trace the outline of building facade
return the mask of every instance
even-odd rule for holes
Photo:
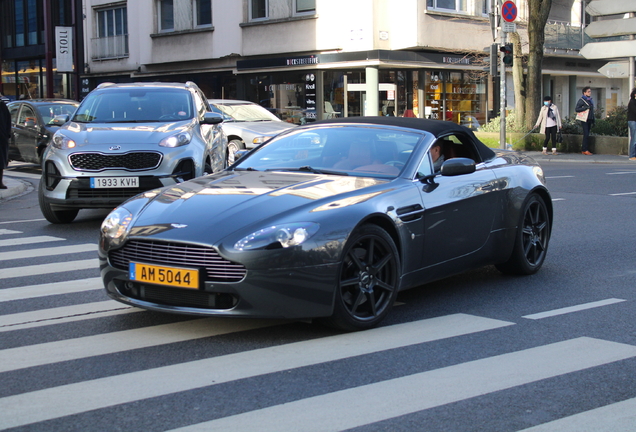
[[[83,71],[82,6],[82,0],[0,0],[0,92],[11,99],[29,99],[46,97],[79,98],[79,79]]]
[[[300,123],[338,116],[385,115],[410,116],[450,120],[476,129],[499,112],[499,85],[488,73],[489,48],[495,41],[491,21],[495,0],[232,0],[85,0],[81,10],[85,61],[79,98],[102,82],[163,81],[195,81],[210,98],[248,99],[266,107],[286,121]],[[550,94],[564,115],[571,114],[584,86],[592,86],[597,102],[607,110],[627,103],[630,87],[627,78],[609,79],[597,71],[607,62],[586,60],[577,52],[586,41],[583,35],[584,7],[582,0],[555,0],[546,33],[543,94]],[[523,41],[527,41],[525,21],[528,15],[526,0],[517,0],[518,12],[517,29]],[[507,72],[507,108],[515,108],[511,75]],[[0,0],[0,4],[38,1],[65,2],[59,0]]]

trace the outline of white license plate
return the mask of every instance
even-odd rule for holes
[[[139,177],[99,177],[97,178],[90,178],[90,188],[139,188]]]

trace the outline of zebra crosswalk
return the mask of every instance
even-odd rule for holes
[[[107,299],[98,277],[78,278],[76,269],[97,268],[97,260],[88,255],[96,250],[96,244],[65,245],[66,239],[46,235],[31,238],[16,230],[0,229],[0,280],[19,277],[25,284],[0,289],[0,430],[167,430],[184,432],[207,431],[311,431],[374,430],[373,425],[434,409],[518,389],[539,382],[627,362],[636,362],[636,346],[586,335],[508,350],[499,345],[483,356],[475,354],[464,359],[444,358],[429,363],[426,352],[442,353],[445,346],[469,339],[487,344],[533,320],[500,320],[468,313],[454,313],[381,327],[363,332],[341,334],[280,320],[174,317],[141,310]],[[524,430],[535,432],[560,431],[636,430],[636,398],[627,397],[559,418],[548,418],[527,424]],[[68,281],[32,284],[34,277],[51,273],[68,273]],[[54,264],[32,264],[31,258],[58,257]],[[71,295],[78,299],[62,304],[54,299]],[[380,364],[386,373],[368,374]],[[1,306],[18,303],[22,311]],[[352,379],[339,372],[350,368]]]

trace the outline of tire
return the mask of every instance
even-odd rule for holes
[[[43,191],[45,187],[44,183],[41,179],[38,191],[38,199],[40,208],[42,213],[48,222],[55,224],[68,224],[72,222],[76,217],[80,209],[56,210],[52,209],[50,204],[47,202]]]
[[[506,262],[496,265],[497,269],[505,274],[528,275],[536,273],[543,266],[547,252],[551,231],[551,223],[549,213],[543,199],[538,194],[531,194],[526,200],[523,206],[521,217],[515,237],[515,242],[511,256]]]
[[[339,278],[336,287],[334,311],[333,315],[324,321],[329,325],[345,331],[353,331],[369,329],[375,327],[386,317],[394,303],[398,293],[400,277],[400,262],[398,253],[394,242],[387,232],[375,225],[364,225],[353,233],[350,239],[345,246],[339,272]]]
[[[204,166],[204,170],[203,175],[208,175],[213,173],[213,169],[211,165],[209,160],[207,160]]]
[[[245,149],[245,145],[242,141],[238,139],[235,139],[228,142],[227,151],[227,164],[228,166],[232,165],[235,161],[235,153],[240,150]]]

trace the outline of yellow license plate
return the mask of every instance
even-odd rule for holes
[[[174,267],[170,267],[131,262],[129,265],[129,278],[134,281],[192,289],[199,289],[199,270]]]

